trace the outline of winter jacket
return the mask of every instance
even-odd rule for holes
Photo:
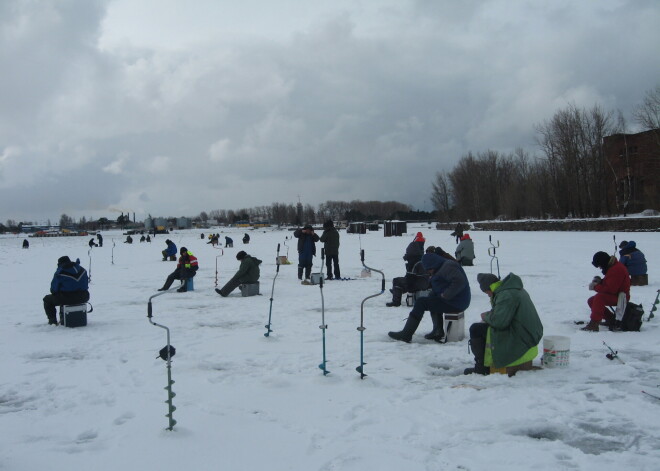
[[[340,237],[339,233],[336,228],[332,227],[331,228],[325,229],[319,240],[324,243],[325,255],[338,255],[338,251],[340,244]]]
[[[74,262],[59,264],[51,282],[50,292],[53,294],[61,292],[68,292],[87,291],[89,279],[86,270],[80,266],[80,260]]]
[[[183,267],[190,270],[197,271],[198,269],[198,261],[196,257],[188,250],[185,254],[180,257],[177,265],[177,269]]]
[[[471,299],[471,293],[468,280],[463,269],[458,263],[434,254],[425,254],[422,258],[422,264],[425,270],[435,270],[430,279],[431,287],[434,295],[440,297],[448,304],[453,307],[458,311],[464,311],[469,306]]]
[[[262,261],[250,255],[246,255],[241,261],[239,269],[233,277],[236,280],[241,283],[255,283],[259,280],[260,274],[260,270],[259,266],[262,262]]]
[[[594,291],[601,293],[617,296],[621,292],[625,292],[628,300],[630,299],[630,292],[631,280],[627,269],[620,261],[619,263],[613,255],[609,261],[608,266],[603,272],[605,276],[602,281],[594,286]]]
[[[543,336],[543,327],[541,321],[528,293],[523,288],[523,283],[517,275],[511,273],[495,288],[491,301],[493,309],[485,314],[484,320],[490,327],[490,348],[494,367],[499,368],[505,367],[520,358],[531,348],[537,345]]]
[[[177,254],[177,247],[174,243],[170,241],[171,242],[167,244],[167,249],[166,247],[165,252],[166,256],[172,256]]]
[[[619,261],[627,268],[630,276],[638,276],[647,274],[647,263],[644,254],[636,248],[636,244],[634,241],[630,241],[619,253],[620,257]]]
[[[409,244],[403,257],[406,262],[406,271],[410,272],[413,268],[417,262],[419,262],[424,254],[424,241],[414,241]]]
[[[473,240],[469,239],[463,239],[458,245],[455,252],[456,258],[458,262],[466,261],[472,263],[475,257]]]
[[[321,240],[317,234],[311,234],[303,233],[301,228],[295,230],[293,235],[298,239],[297,245],[297,249],[299,254],[303,254],[304,251],[305,243],[307,240],[311,241],[311,255],[314,256],[316,255],[316,248],[315,243]]]

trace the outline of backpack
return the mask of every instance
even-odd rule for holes
[[[619,327],[621,331],[640,331],[643,320],[644,311],[642,305],[639,305],[629,302],[628,301],[622,320],[617,322]]]

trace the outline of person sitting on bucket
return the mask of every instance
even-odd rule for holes
[[[481,273],[476,276],[480,289],[490,297],[492,309],[481,314],[482,321],[470,325],[470,345],[475,361],[474,367],[465,369],[464,374],[489,374],[491,366],[501,368],[519,365],[533,360],[538,355],[538,345],[543,335],[543,327],[535,307],[528,293],[524,290],[522,280],[516,275],[511,273],[501,281],[495,275],[488,273]]]
[[[600,268],[605,278],[596,275],[589,285],[589,289],[597,293],[588,299],[588,304],[591,310],[590,320],[588,324],[580,330],[587,331],[598,332],[600,323],[604,318],[610,326],[614,320],[614,314],[608,311],[607,306],[616,306],[618,303],[618,293],[624,292],[628,301],[630,300],[630,291],[631,281],[628,271],[625,266],[614,257],[605,252],[600,251],[594,254],[592,261],[593,267]]]
[[[261,260],[249,255],[244,251],[239,251],[236,255],[236,259],[241,262],[239,269],[233,277],[220,289],[214,289],[217,293],[224,297],[227,296],[241,284],[252,284],[258,282],[260,275],[260,270],[259,266],[262,262]]]
[[[434,329],[424,338],[441,341],[444,336],[443,317],[443,312],[461,312],[468,308],[471,298],[471,294],[468,280],[461,266],[456,262],[440,256],[434,253],[428,253],[423,255],[421,262],[424,268],[430,276],[430,281],[432,292],[428,297],[421,297],[416,300],[402,331],[387,333],[391,338],[406,342],[410,342],[414,333],[422,320],[425,311],[430,311]]]
[[[198,269],[198,262],[196,257],[185,247],[181,247],[180,252],[180,257],[176,268],[167,278],[165,283],[162,288],[158,289],[158,291],[165,291],[169,289],[174,280],[181,280],[182,284],[180,288],[177,289],[177,292],[187,292],[187,280],[194,277]]]
[[[177,251],[177,247],[176,246],[171,240],[168,239],[165,241],[167,245],[166,249],[161,252],[163,257],[161,261],[165,261],[170,257],[176,256]]]
[[[242,240],[244,244],[248,244],[250,242],[250,238],[249,234],[245,233],[242,239]]]
[[[636,241],[622,241],[618,248],[622,249],[619,252],[620,256],[619,260],[628,270],[631,280],[631,285],[636,286],[644,286],[648,285],[647,262],[644,255],[636,246]]]
[[[406,262],[406,272],[411,272],[413,268],[421,259],[424,254],[424,249],[425,239],[422,232],[418,232],[413,240],[407,247],[403,258]]]
[[[473,261],[475,257],[474,244],[469,234],[464,234],[460,239],[461,241],[458,245],[455,251],[456,260],[463,266],[473,266]]]
[[[63,256],[58,259],[58,266],[51,282],[50,293],[43,298],[44,309],[48,319],[48,324],[54,325],[58,324],[56,316],[56,307],[60,305],[73,305],[86,303],[90,298],[88,287],[89,280],[87,272],[80,264],[79,258],[74,264],[68,256]]]

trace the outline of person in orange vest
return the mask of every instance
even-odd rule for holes
[[[175,280],[181,280],[182,284],[180,288],[177,289],[177,292],[187,292],[187,280],[194,277],[198,268],[198,259],[185,247],[181,247],[180,252],[180,257],[176,268],[167,278],[165,283],[162,288],[158,289],[158,291],[167,291]]]

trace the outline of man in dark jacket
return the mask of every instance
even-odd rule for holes
[[[631,279],[631,285],[636,286],[644,286],[648,285],[647,262],[644,255],[636,246],[636,241],[622,241],[618,248],[622,249],[619,251],[620,257],[619,261],[627,268]]]
[[[415,237],[413,241],[409,244],[403,257],[406,262],[406,272],[412,272],[415,264],[419,262],[424,254],[424,249],[425,239],[422,233],[418,232]]]
[[[260,275],[260,270],[259,266],[263,261],[249,255],[244,251],[239,251],[235,258],[241,262],[239,269],[233,277],[220,289],[214,289],[217,293],[224,297],[227,296],[241,284],[250,284],[258,282]]]
[[[97,237],[98,241],[98,246],[101,247],[103,246],[103,238],[101,234],[99,232],[96,237]]]
[[[324,231],[319,240],[324,243],[324,248],[326,260],[327,280],[333,280],[333,265],[334,267],[334,278],[339,279],[341,278],[338,260],[338,251],[340,244],[340,237],[339,233],[331,220],[327,220],[323,225]]]
[[[73,305],[86,303],[90,297],[88,289],[88,275],[85,269],[81,266],[78,258],[75,263],[70,260],[68,256],[63,256],[58,259],[58,266],[51,282],[50,293],[43,298],[44,309],[48,319],[48,323],[52,325],[57,325],[56,311],[56,307],[60,305]]]
[[[494,275],[489,273],[479,273],[477,279],[481,290],[491,298],[492,309],[481,314],[482,322],[474,323],[470,328],[470,346],[475,359],[475,367],[464,369],[464,374],[489,374],[491,365],[496,368],[502,368],[517,365],[534,359],[539,351],[535,348],[543,337],[543,327],[537,312],[519,277],[511,273],[501,281]],[[490,344],[487,346],[487,339],[490,330]]]
[[[297,249],[299,254],[298,273],[298,279],[302,281],[304,272],[305,278],[302,282],[302,284],[311,284],[310,280],[313,263],[313,258],[316,254],[316,248],[315,243],[320,240],[319,236],[314,231],[312,225],[306,225],[301,229],[299,228],[294,231],[294,237],[298,238]]]
[[[427,253],[422,258],[422,265],[429,275],[432,292],[428,297],[421,297],[416,300],[414,306],[402,331],[387,333],[391,338],[407,342],[411,341],[413,335],[420,323],[425,311],[430,311],[433,323],[433,330],[425,338],[439,341],[444,337],[443,312],[462,312],[470,305],[471,294],[468,280],[461,266],[456,262],[445,258],[433,253]]]

